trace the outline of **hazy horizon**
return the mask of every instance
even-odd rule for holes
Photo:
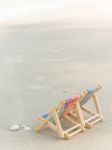
[[[17,1],[10,0],[10,2],[7,1],[9,0],[3,0],[5,1],[0,1],[0,25],[5,24],[18,24],[31,23],[55,20],[60,19],[70,19],[76,22],[77,24],[77,22],[82,25],[93,25],[104,26],[111,26],[112,22],[112,11],[111,6],[112,2],[109,0],[83,0],[70,0],[69,2],[66,0],[53,0],[55,1],[47,0],[41,0],[43,1],[35,0],[23,0],[25,1],[19,0],[20,1],[16,0]]]

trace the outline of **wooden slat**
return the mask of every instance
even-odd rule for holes
[[[81,107],[81,109],[91,115],[95,115],[97,114],[93,112],[87,108],[83,107]]]
[[[85,122],[88,122],[96,118],[97,117],[99,117],[99,114],[97,114],[93,116],[88,119],[85,120]]]
[[[79,125],[76,125],[64,131],[64,133],[67,133],[81,126],[81,124],[77,124]]]
[[[103,119],[99,118],[94,121],[90,123],[93,125],[102,120]]]
[[[79,129],[74,132],[68,135],[71,137],[74,135],[78,134],[79,132],[83,131],[81,128]]]

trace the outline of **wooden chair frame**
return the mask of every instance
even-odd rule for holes
[[[91,96],[91,100],[93,100],[96,112],[94,112],[91,110],[83,106],[81,106],[81,110],[85,112],[91,116],[90,118],[86,119],[84,119],[85,123],[85,126],[88,128],[92,128],[93,126],[94,125],[99,122],[104,120],[101,109],[99,103],[98,98],[96,94],[97,93],[93,93],[92,98]],[[83,116],[84,118],[84,115]]]
[[[80,106],[79,101],[76,102],[75,107],[75,114],[77,117],[77,119],[74,118],[76,117],[72,118],[70,113],[62,118],[62,123],[63,123],[65,119],[69,120],[73,126],[65,130],[63,130],[62,126],[60,121],[61,121],[59,117],[58,118],[58,113],[62,107],[64,105],[65,101],[61,101],[58,106],[53,109],[52,110],[49,115],[47,119],[46,119],[42,117],[41,116],[37,118],[41,123],[42,124],[36,127],[36,131],[40,131],[42,128],[47,127],[48,127],[54,131],[57,132],[60,138],[69,139],[74,135],[78,134],[80,132],[85,131],[85,127],[84,129],[85,124],[82,113]],[[50,121],[51,117],[53,120],[53,122]]]
[[[74,135],[78,134],[78,133],[83,131],[84,132],[86,127],[88,128],[92,128],[94,124],[96,124],[98,122],[103,120],[104,119],[102,114],[98,100],[96,93],[98,91],[102,88],[101,86],[97,86],[93,93],[92,94],[90,98],[91,99],[93,100],[95,106],[96,112],[94,112],[87,108],[82,105],[81,104],[81,103],[87,95],[89,91],[83,92],[80,94],[80,98],[76,101],[74,108],[65,116],[64,116],[60,119],[58,115],[58,114],[65,103],[65,100],[60,102],[59,105],[58,105],[52,109],[48,116],[48,117],[46,120],[45,118],[40,116],[40,117],[36,118],[42,123],[40,125],[36,127],[36,131],[39,131],[45,127],[48,127],[54,131],[58,133],[59,137],[65,139],[69,139]],[[65,121],[64,120],[66,119],[69,120],[73,126],[65,130],[62,127],[61,120]],[[85,118],[83,112],[85,112],[91,116],[90,118],[86,119]],[[53,121],[52,123],[51,119],[52,117]]]
[[[96,111],[94,112],[86,107],[82,106],[81,107],[80,105],[82,112],[85,112],[91,116],[92,117],[90,117],[87,119],[85,119],[84,115],[83,115],[85,123],[85,127],[90,128],[94,127],[92,126],[99,122],[104,120],[101,109],[99,103],[98,98],[96,94],[96,92],[97,92],[103,87],[99,85],[98,85],[94,91],[90,99],[93,101],[94,105]],[[87,96],[88,92],[84,92],[82,93],[83,97],[83,98]]]

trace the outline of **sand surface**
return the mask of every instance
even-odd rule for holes
[[[72,28],[62,28],[62,27],[45,24],[46,25],[40,25],[22,26],[0,29],[0,150],[53,150],[57,149],[64,150],[75,150],[73,149],[82,150],[111,150],[112,148],[111,144],[112,138],[112,100],[111,96],[112,78],[112,29],[106,28]],[[96,125],[92,130],[88,130],[84,133],[79,134],[68,141],[60,140],[51,130],[47,130],[38,134],[35,132],[35,128],[38,123],[35,118],[40,114],[48,112],[53,105],[57,104],[62,99],[68,96],[76,94],[86,89],[100,83],[104,87],[98,95],[105,121]],[[16,124],[27,124],[32,130],[28,132],[21,130],[16,132],[12,132],[8,130],[11,125]]]

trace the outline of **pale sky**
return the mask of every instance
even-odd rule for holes
[[[85,17],[85,20],[92,20],[92,19],[97,21],[98,20],[112,21],[112,1],[110,0],[0,0],[0,24],[5,23],[11,23],[17,22],[15,23],[26,22],[33,22],[44,21],[61,18],[69,18],[73,17],[76,21],[76,19],[83,20]]]

